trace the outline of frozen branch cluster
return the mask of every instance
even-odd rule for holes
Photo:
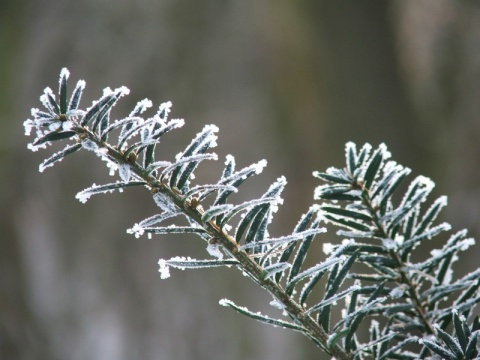
[[[105,162],[112,175],[118,174],[118,180],[108,184],[91,186],[76,195],[84,203],[93,195],[138,186],[148,188],[160,212],[134,225],[127,232],[136,236],[177,233],[198,235],[204,242],[210,257],[206,259],[176,258],[159,260],[161,278],[169,277],[171,268],[179,269],[235,266],[273,296],[271,305],[281,310],[283,318],[277,319],[263,315],[224,299],[219,303],[265,323],[297,331],[307,336],[329,355],[338,359],[416,359],[421,358],[478,359],[479,320],[475,313],[480,299],[480,269],[455,280],[451,266],[463,252],[475,243],[462,231],[448,235],[444,244],[431,252],[428,258],[415,262],[412,255],[420,244],[450,231],[450,224],[434,222],[447,201],[441,197],[424,210],[424,205],[435,184],[421,175],[411,182],[403,198],[397,204],[392,197],[411,170],[392,161],[385,145],[374,149],[368,144],[359,149],[352,143],[346,144],[346,166],[313,173],[326,183],[315,190],[315,198],[321,202],[310,207],[288,236],[271,237],[268,227],[278,206],[283,203],[281,195],[287,181],[281,176],[258,198],[237,205],[229,199],[248,178],[261,173],[266,164],[265,160],[237,170],[234,157],[228,154],[220,179],[215,184],[191,185],[195,170],[204,160],[217,160],[217,155],[210,150],[216,146],[218,127],[207,124],[173,160],[156,160],[155,151],[161,136],[184,125],[184,120],[168,119],[171,102],[163,103],[152,117],[146,119],[142,114],[153,105],[149,100],[140,101],[128,116],[120,120],[111,121],[111,110],[120,98],[130,92],[124,87],[105,90],[102,97],[85,110],[78,108],[86,82],[78,81],[69,100],[67,94],[68,69],[60,72],[58,100],[48,87],[40,98],[45,110],[32,109],[32,118],[24,122],[26,135],[35,130],[36,137],[28,147],[35,152],[61,140],[71,140],[65,148],[46,159],[40,166],[40,172],[82,148],[94,153]],[[309,250],[314,238],[326,231],[324,225],[329,223],[338,227],[336,243],[323,243],[327,259],[307,266],[306,257],[316,256]],[[162,225],[165,221],[180,218],[185,219],[177,225]],[[335,311],[342,316],[331,317]]]

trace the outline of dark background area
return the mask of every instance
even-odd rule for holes
[[[184,118],[187,126],[162,144],[159,158],[172,159],[205,124],[217,124],[220,129],[217,152],[221,158],[233,153],[240,168],[266,157],[270,166],[239,195],[239,201],[259,195],[281,174],[290,181],[284,194],[285,202],[273,222],[274,235],[286,234],[312,202],[313,190],[319,184],[310,172],[343,165],[345,142],[387,144],[395,160],[436,181],[435,195],[448,194],[449,206],[441,218],[452,223],[454,229],[469,228],[471,236],[479,236],[480,184],[479,158],[480,54],[480,2],[447,0],[349,1],[158,1],[150,0],[24,1],[2,0],[0,6],[0,359],[146,359],[320,359],[322,355],[307,339],[298,334],[262,325],[217,304],[225,296],[244,306],[281,316],[268,305],[271,299],[234,269],[174,272],[169,280],[161,281],[157,269],[157,259],[180,255],[205,258],[204,244],[196,239],[175,236],[136,239],[124,230],[157,211],[149,194],[141,190],[93,198],[85,205],[78,202],[73,195],[92,184],[110,181],[104,165],[90,153],[80,153],[39,175],[38,164],[51,153],[29,153],[22,125],[32,107],[41,107],[38,98],[46,86],[57,89],[60,69],[67,66],[71,73],[70,84],[81,78],[88,82],[82,106],[101,96],[103,87],[128,86],[132,93],[114,108],[113,118],[125,116],[138,100],[148,97],[156,107],[163,101],[173,101],[172,118]],[[465,255],[457,274],[477,268],[476,249]],[[197,174],[204,181],[215,180],[221,170],[214,165]]]

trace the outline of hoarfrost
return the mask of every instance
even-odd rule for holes
[[[25,131],[25,135],[28,136],[30,135],[32,130],[35,126],[33,121],[30,119],[26,119],[23,124]],[[37,109],[32,109],[32,116],[34,110],[39,110]]]
[[[168,116],[168,115],[171,111],[172,103],[169,101],[161,104],[157,113],[159,117],[163,120],[165,120]],[[151,102],[150,103],[151,105]]]
[[[355,154],[357,152],[356,148],[356,144],[352,142],[347,142],[345,148],[346,152],[346,156],[348,159],[348,153],[350,150]]]
[[[131,175],[130,166],[127,164],[121,164],[119,167],[119,175],[123,182],[128,183],[131,177]]]
[[[206,249],[211,256],[215,257],[220,260],[223,259],[224,255],[221,250],[220,247],[222,246],[218,243],[210,243],[207,247]]]
[[[153,198],[158,207],[162,209],[165,212],[176,212],[176,207],[166,195],[160,192],[158,192],[153,195]]]
[[[139,115],[149,108],[153,106],[153,105],[152,101],[146,98],[137,103],[134,109],[130,114],[129,116],[132,117]]]
[[[273,298],[275,299],[270,302],[270,304],[271,306],[281,310],[284,310],[286,307],[287,306],[278,300],[279,299]]]
[[[461,242],[462,246],[461,246],[460,250],[464,251],[468,249],[469,247],[474,245],[475,244],[475,240],[473,238],[469,238],[467,239],[466,239]]]
[[[430,251],[430,254],[434,257],[440,257],[442,254],[442,250],[438,249],[434,249]]]
[[[126,231],[127,233],[135,235],[136,238],[140,238],[144,233],[144,229],[140,224],[136,223],[134,226]]]
[[[58,122],[54,122],[49,125],[48,127],[49,131],[54,132],[52,131],[57,131],[62,125],[62,124],[59,120]]]
[[[46,168],[51,167],[56,163],[51,162],[53,163],[47,164],[49,165],[44,165],[43,163],[39,165],[39,172],[42,173]],[[61,161],[60,159],[59,161]]]
[[[65,67],[61,69],[59,83],[60,81],[60,85],[61,85],[61,81],[64,76],[67,80],[69,78],[70,74],[69,70]]]
[[[403,235],[397,235],[394,240],[396,244],[397,247],[403,245],[404,241],[405,240]]]
[[[27,146],[27,148],[33,152],[35,152],[39,150],[40,149],[46,149],[47,147],[47,143],[43,143],[39,145],[34,145],[31,143],[30,142]]]
[[[454,269],[450,268],[446,271],[446,273],[444,277],[443,284],[450,284],[452,282],[453,274],[453,270]]]
[[[392,250],[396,249],[397,245],[397,243],[393,240],[389,238],[386,238],[382,239],[382,245],[388,250]]]
[[[101,194],[112,193],[116,190],[121,191],[119,192],[123,191],[123,185],[121,182],[117,181],[116,183],[101,185],[96,186],[95,182],[92,186],[76,194],[76,197],[80,202],[85,203],[92,195]]]
[[[54,100],[55,98],[55,96],[52,91],[50,87],[46,87],[44,90],[44,95],[43,93],[40,97],[40,100],[46,109],[47,109],[51,112],[53,112],[52,106],[51,105],[49,101],[49,94]]]
[[[170,274],[169,267],[166,260],[165,259],[161,259],[158,261],[160,276],[161,279],[166,279],[170,277]]]
[[[103,156],[100,158],[107,163],[106,164],[107,168],[109,168],[109,175],[112,176],[114,175],[116,170],[118,170],[118,165],[112,161],[111,161],[107,158],[109,157]],[[101,150],[100,148],[98,152],[97,150],[97,155],[99,155],[101,154]]]
[[[334,248],[334,245],[331,243],[324,243],[322,247],[323,252],[325,255],[329,255],[333,252]]]
[[[87,189],[84,190],[84,191],[77,193],[75,197],[77,199],[82,203],[86,203],[89,198],[91,197],[92,193],[85,191],[85,190],[89,190]],[[89,189],[90,189],[96,187],[96,185],[94,182],[91,187]]]
[[[67,131],[72,129],[74,125],[73,121],[69,120],[62,122],[62,129],[63,131]]]
[[[391,298],[396,299],[400,298],[404,294],[407,289],[405,285],[403,284],[391,290],[389,294]]]
[[[235,159],[233,155],[229,154],[225,156],[227,157],[226,158],[225,165],[231,164],[229,163],[235,164]]]
[[[259,245],[265,245],[276,246],[282,244],[287,244],[298,240],[302,240],[307,237],[316,235],[320,233],[325,233],[327,228],[313,228],[315,229],[310,229],[299,232],[294,233],[290,235],[285,236],[276,238],[267,238],[263,240],[255,242],[250,242],[240,247],[244,249],[252,248]]]
[[[257,175],[260,174],[267,165],[267,160],[264,159],[255,164],[252,164],[252,167]]]
[[[232,302],[228,299],[224,298],[224,299],[219,300],[219,305],[224,306],[228,306],[230,305],[228,304]]]
[[[90,151],[96,152],[98,150],[98,146],[96,143],[89,139],[84,139],[81,143],[82,147],[87,150]]]
[[[111,95],[115,92],[109,87],[107,87],[103,89],[103,97],[110,95]]]

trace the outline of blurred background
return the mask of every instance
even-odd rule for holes
[[[478,239],[480,203],[480,116],[480,2],[463,0],[333,1],[143,0],[0,1],[0,359],[252,359],[322,359],[314,345],[299,334],[263,325],[217,304],[224,296],[250,308],[279,316],[268,304],[272,299],[234,269],[174,272],[169,280],[159,280],[157,259],[180,255],[205,258],[204,244],[195,238],[163,237],[136,239],[124,231],[133,224],[157,212],[149,194],[142,190],[95,197],[83,206],[73,195],[94,183],[110,182],[104,165],[90,153],[79,153],[40,175],[38,165],[50,152],[29,153],[22,124],[47,85],[56,91],[61,67],[69,67],[71,87],[79,78],[87,81],[82,107],[101,96],[103,87],[128,86],[132,93],[114,108],[113,118],[125,116],[138,100],[148,97],[156,107],[163,101],[173,101],[172,118],[186,118],[186,128],[164,139],[158,158],[172,159],[206,123],[220,126],[218,153],[221,158],[230,153],[236,156],[238,168],[265,158],[270,162],[265,172],[242,191],[239,201],[261,194],[282,174],[290,181],[284,194],[285,202],[272,225],[274,235],[286,234],[312,202],[313,189],[319,184],[310,172],[343,165],[345,141],[386,143],[395,160],[436,181],[435,195],[448,194],[449,206],[442,217],[458,229],[466,227]],[[476,268],[475,250],[466,255],[458,274]],[[201,174],[202,181],[216,180],[221,170],[219,166]],[[319,241],[332,241],[328,234]]]

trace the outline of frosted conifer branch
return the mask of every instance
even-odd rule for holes
[[[293,321],[288,322],[250,311],[225,299],[220,303],[265,323],[301,332],[335,359],[411,359],[439,355],[447,358],[478,359],[479,318],[472,317],[480,300],[480,269],[455,280],[452,266],[462,253],[475,244],[464,231],[456,232],[441,248],[433,250],[430,257],[413,263],[412,254],[421,242],[451,231],[448,223],[435,224],[438,214],[447,204],[446,197],[440,197],[424,211],[423,207],[435,185],[430,179],[420,176],[412,181],[401,201],[397,203],[392,197],[411,170],[391,160],[391,154],[383,143],[375,149],[367,143],[359,149],[350,141],[345,148],[346,166],[313,173],[326,183],[316,188],[314,197],[322,203],[313,206],[301,217],[290,235],[271,237],[269,226],[277,209],[283,202],[281,194],[287,184],[284,177],[278,178],[261,197],[238,204],[230,203],[230,197],[245,180],[261,173],[266,164],[265,159],[237,171],[234,157],[228,154],[218,183],[190,186],[196,170],[203,160],[217,160],[217,155],[208,151],[216,146],[218,127],[207,124],[174,159],[156,159],[156,149],[162,136],[185,125],[181,119],[169,120],[172,104],[163,102],[153,116],[145,118],[143,114],[153,105],[147,98],[139,102],[126,118],[110,122],[112,107],[130,91],[125,87],[114,89],[106,88],[102,97],[83,110],[79,105],[86,84],[83,80],[78,81],[69,100],[67,94],[68,69],[61,69],[58,95],[47,87],[39,99],[45,110],[31,109],[32,118],[24,121],[25,135],[36,134],[28,148],[34,151],[47,148],[56,142],[71,141],[66,147],[47,158],[39,167],[41,172],[81,149],[88,150],[105,162],[112,176],[118,170],[119,180],[110,184],[94,185],[75,196],[84,203],[90,196],[141,185],[148,189],[161,212],[133,225],[127,232],[137,237],[164,234],[197,234],[206,244],[206,252],[211,258],[197,260],[183,257],[158,260],[161,279],[170,278],[170,269],[195,269],[233,265],[271,294],[274,300],[271,304]],[[328,256],[327,260],[311,264],[306,258],[317,255],[311,245],[326,223],[339,227],[336,235],[349,238],[333,243],[324,243],[324,251]],[[371,323],[368,339],[356,336],[360,324]],[[163,221],[185,219],[187,223],[162,225]],[[238,214],[240,219],[234,228],[230,222]],[[212,194],[217,194],[208,204],[205,199]],[[372,320],[382,315],[386,321]]]

